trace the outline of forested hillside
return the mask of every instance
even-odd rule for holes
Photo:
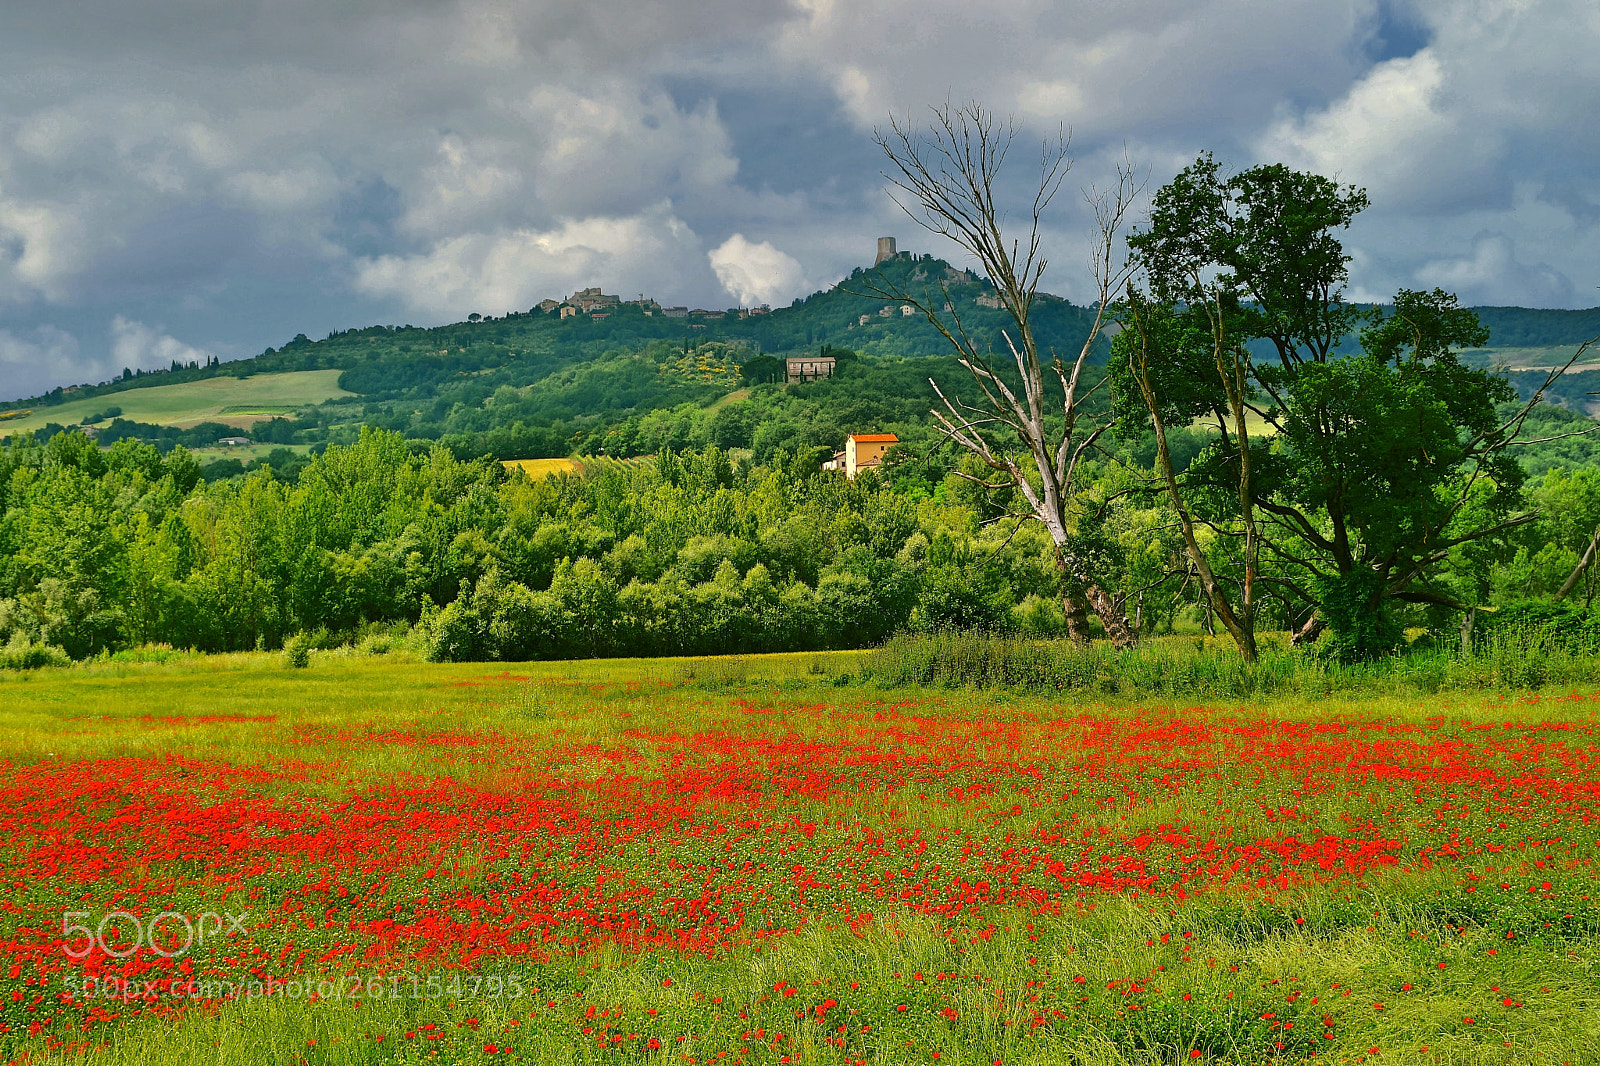
[[[828,344],[876,355],[917,356],[943,354],[943,340],[922,316],[901,314],[898,302],[871,293],[878,288],[902,289],[953,303],[971,331],[998,346],[1005,316],[999,309],[976,302],[991,289],[986,281],[932,257],[903,255],[869,271],[858,270],[837,285],[769,313],[713,312],[670,318],[654,303],[624,303],[603,312],[562,318],[556,310],[516,313],[433,328],[373,326],[336,332],[317,342],[302,335],[253,359],[129,374],[109,382],[1,405],[0,410],[51,405],[67,398],[110,394],[127,389],[207,378],[335,368],[344,371],[340,385],[371,400],[430,399],[442,385],[464,376],[482,376],[490,391],[502,384],[526,385],[557,369],[616,352],[636,352],[659,340],[678,347],[720,341],[754,354],[804,352]],[[1065,351],[1080,345],[1089,325],[1083,309],[1053,297],[1042,300],[1036,311],[1039,335]]]
[[[441,442],[458,457],[553,458],[577,454],[642,455],[715,443],[724,448],[749,449],[762,462],[780,448],[837,448],[852,430],[892,431],[924,452],[933,444],[928,432],[929,376],[946,383],[962,379],[942,339],[921,315],[903,315],[901,303],[871,293],[899,288],[942,302],[947,296],[973,334],[1003,351],[1004,312],[977,301],[992,292],[985,281],[931,257],[901,256],[770,314],[717,314],[672,319],[650,304],[622,304],[599,316],[539,310],[433,328],[371,326],[311,341],[303,336],[251,360],[144,374],[0,408],[0,415],[31,410],[31,422],[48,419],[51,406],[92,397],[100,444],[129,439],[198,450],[245,427],[252,440],[302,451],[355,440],[364,425],[392,430],[415,442]],[[274,416],[237,423],[209,420],[161,424],[123,416],[117,400],[129,390],[218,378],[269,381],[288,371],[336,371],[341,396]],[[1600,313],[1487,308],[1480,313],[1495,345],[1504,337],[1515,358],[1498,357],[1499,347],[1464,354],[1466,362],[1487,366],[1499,358],[1513,384],[1526,395],[1544,380],[1544,372],[1516,367],[1546,364],[1600,328]],[[1084,309],[1050,297],[1036,305],[1033,318],[1042,344],[1069,355],[1079,348],[1090,324]],[[783,388],[781,356],[827,349],[840,357],[838,379]],[[1593,441],[1578,438],[1522,453],[1537,474],[1555,462],[1582,465],[1591,461]],[[1549,391],[1553,404],[1587,413],[1600,389],[1580,366]],[[219,461],[207,471],[212,478],[247,468],[249,458]],[[1562,428],[1530,438],[1571,431],[1572,420],[1552,409],[1543,416]],[[75,418],[47,424],[36,436],[43,440]]]

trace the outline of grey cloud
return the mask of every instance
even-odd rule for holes
[[[23,334],[0,328],[0,398],[10,399],[42,392],[59,385],[83,382],[84,376],[92,377],[97,373],[104,373],[104,364],[85,366],[81,361],[80,348],[75,336],[55,327],[46,325]]]
[[[1517,259],[1513,240],[1501,233],[1487,233],[1477,236],[1468,254],[1426,262],[1415,273],[1424,285],[1442,288],[1456,293],[1468,304],[1509,304],[1539,306],[1569,306],[1575,297],[1575,287],[1571,279],[1544,263],[1526,264]]]
[[[13,344],[49,348],[35,330],[54,323],[108,356],[107,320],[161,321],[217,352],[250,352],[300,332],[372,321],[426,321],[470,310],[506,309],[586,283],[698,303],[725,296],[708,254],[723,248],[723,272],[753,292],[834,279],[868,259],[875,235],[897,233],[906,247],[954,254],[916,232],[883,195],[869,130],[892,111],[917,117],[927,103],[972,96],[1026,119],[1034,136],[1063,124],[1075,128],[1081,181],[1102,180],[1125,142],[1159,182],[1205,147],[1238,166],[1281,159],[1370,185],[1376,206],[1354,233],[1356,284],[1378,291],[1452,275],[1476,293],[1502,289],[1526,300],[1581,301],[1600,268],[1600,139],[1593,136],[1600,76],[1597,15],[1581,0],[1532,0],[1516,5],[1410,0],[1019,0],[981,5],[959,0],[671,0],[649,4],[498,0],[266,0],[243,8],[193,0],[85,0],[69,4],[19,4],[7,13],[0,85],[0,324]],[[1050,229],[1051,287],[1080,298],[1083,214],[1068,195]],[[1501,234],[1517,254],[1497,259],[1480,235]],[[1020,154],[1014,187],[1028,180]]]

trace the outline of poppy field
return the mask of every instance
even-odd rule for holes
[[[1122,705],[847,684],[844,654],[754,659],[712,681],[673,661],[428,665],[332,655],[294,672],[266,654],[73,668],[0,684],[0,1062],[881,1064],[1403,1062],[1556,1064],[1600,1061],[1599,752],[1593,691],[1209,706]]]

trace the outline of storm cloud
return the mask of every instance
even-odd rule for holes
[[[1600,277],[1600,8],[1580,0],[1127,0],[973,4],[964,0],[705,0],[647,3],[402,0],[384,3],[263,0],[243,7],[188,0],[80,0],[10,7],[0,48],[0,395],[11,397],[120,372],[122,359],[157,361],[178,351],[244,357],[292,336],[379,322],[424,324],[523,308],[587,285],[684,304],[783,303],[870,261],[877,235],[897,234],[902,248],[956,255],[913,226],[885,196],[872,130],[891,114],[918,120],[931,104],[974,97],[1021,120],[1029,137],[1071,129],[1078,183],[1102,182],[1125,151],[1161,182],[1204,149],[1234,167],[1279,160],[1368,187],[1374,205],[1349,233],[1353,292],[1378,298],[1401,286],[1453,286],[1469,302],[1593,306]],[[1051,224],[1049,289],[1083,299],[1083,214],[1069,195]]]

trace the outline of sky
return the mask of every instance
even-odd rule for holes
[[[1126,155],[1158,186],[1205,150],[1231,169],[1278,161],[1367,188],[1372,204],[1345,236],[1354,298],[1379,299],[1401,287],[1451,289],[1466,303],[1588,308],[1600,302],[1600,8],[1593,0],[826,0],[246,0],[4,0],[0,28],[0,400],[190,359],[248,357],[293,337],[373,324],[435,324],[527,308],[586,286],[688,306],[784,305],[871,263],[879,235],[970,265],[903,215],[885,192],[885,161],[872,136],[892,115],[925,124],[932,104],[978,100],[1023,128],[1006,182],[1021,208],[1039,139],[1070,129],[1074,167],[1046,227],[1047,291],[1087,300],[1088,219],[1079,188],[1105,184]]]

